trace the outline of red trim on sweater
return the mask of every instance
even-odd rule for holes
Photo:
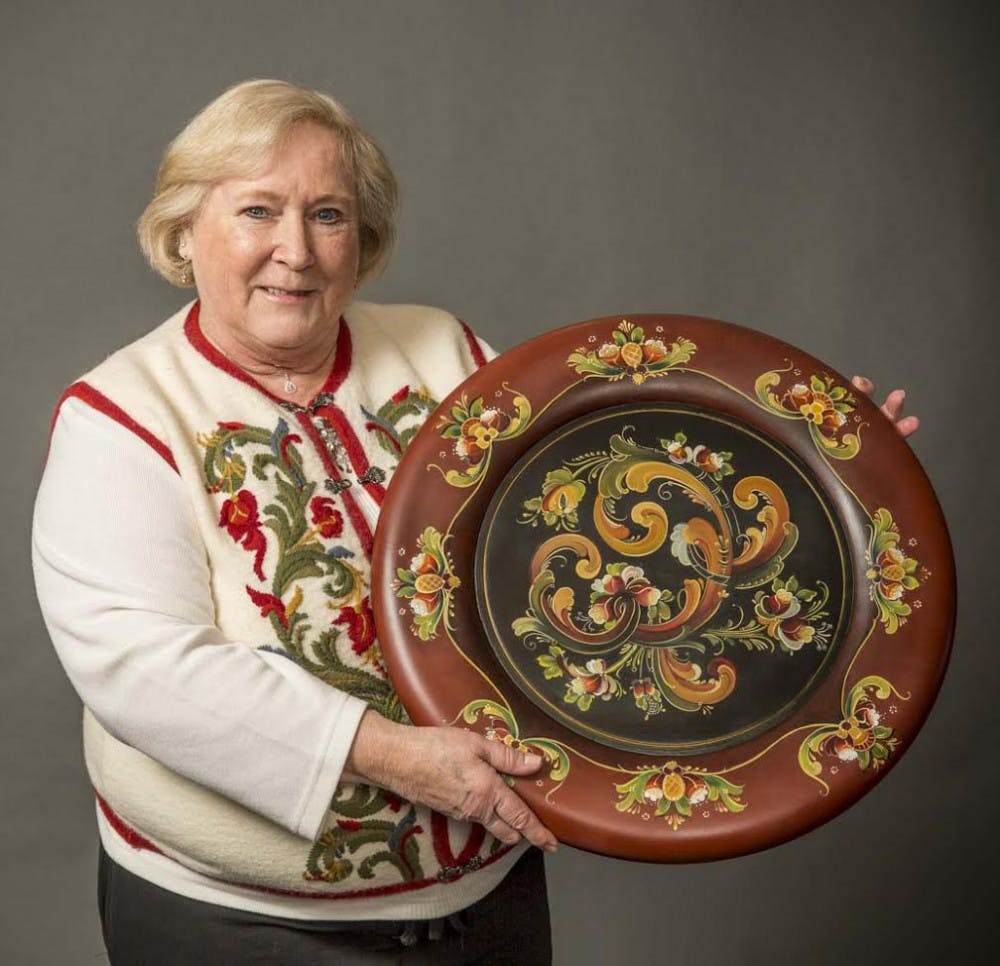
[[[514,846],[504,846],[483,860],[481,864],[474,870],[458,873],[444,880],[432,878],[390,886],[386,886],[367,890],[360,890],[334,895],[320,894],[293,890],[289,890],[227,882],[227,884],[235,885],[258,892],[288,897],[325,900],[347,899],[384,896],[422,889],[437,884],[451,884],[490,865],[511,851]]]
[[[157,846],[129,826],[117,815],[103,798],[95,792],[97,801],[102,813],[113,829],[129,846],[135,849],[150,851],[160,854],[164,854]]]
[[[371,559],[373,551],[373,535],[366,519],[350,492],[349,487],[339,492],[352,524],[367,557]],[[295,413],[296,417],[303,430],[310,439],[323,464],[327,477],[339,481],[342,477],[319,432],[306,413]]]
[[[50,425],[50,439],[63,403],[70,398],[77,398],[125,427],[153,448],[168,464],[175,472],[179,472],[171,451],[167,445],[130,416],[126,412],[96,389],[83,381],[78,381],[67,388],[56,405]]]
[[[275,402],[281,403],[285,401],[264,387],[248,373],[233,362],[211,343],[204,334],[199,322],[200,312],[200,301],[195,301],[188,313],[184,326],[184,332],[192,346],[213,365],[240,381],[256,389]],[[317,394],[328,393],[335,393],[343,382],[351,366],[352,358],[352,343],[350,331],[345,320],[342,316],[339,320],[335,354],[333,365],[323,385]]]
[[[468,862],[477,854],[486,836],[486,830],[480,823],[473,823],[470,830],[468,839],[465,846],[457,857],[456,864],[460,866],[464,866]]]
[[[200,326],[200,301],[194,301],[184,323],[184,332],[191,345],[214,366],[280,404],[286,401],[271,392],[227,357],[208,340]],[[326,380],[316,396],[327,393],[334,394],[342,384],[352,365],[353,348],[350,329],[342,316],[339,321],[334,362]],[[353,466],[362,466],[357,475],[362,475],[369,465],[357,437],[340,410],[335,407],[323,407],[322,413],[330,412]],[[365,518],[353,499],[346,491],[342,491],[345,506],[367,556],[372,557],[373,536]],[[328,477],[338,480],[342,477],[330,458],[326,445],[305,413],[296,413],[298,421],[313,443],[324,464]],[[377,484],[364,484],[380,505],[384,496],[384,489]],[[304,408],[311,408],[315,397]]]
[[[465,322],[460,319],[458,319],[464,333],[469,346],[472,357],[478,369],[487,364],[487,359],[475,335]]]
[[[279,896],[329,901],[333,900],[383,896],[422,889],[440,883],[436,877],[365,890],[358,890],[337,894],[328,894],[276,888],[236,882],[229,880],[219,880],[227,884],[255,892]],[[120,836],[126,844],[135,849],[149,851],[162,855],[167,855],[151,842],[123,821],[100,795],[94,792],[101,810],[114,832]],[[488,866],[509,852],[513,846],[504,846],[483,860],[476,870]],[[469,873],[462,871],[444,881],[448,884],[456,882]]]
[[[432,842],[436,859],[442,867],[457,865],[455,857],[451,849],[448,831],[448,821],[444,816],[435,811],[431,816]]]
[[[454,868],[463,866],[471,860],[478,852],[485,838],[486,832],[484,827],[478,823],[471,823],[468,838],[460,853],[456,857],[452,851],[449,834],[449,822],[444,816],[437,812],[432,812],[431,828],[432,832],[432,842],[437,861],[444,867]]]

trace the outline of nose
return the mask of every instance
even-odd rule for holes
[[[276,224],[272,257],[294,270],[303,270],[313,263],[313,255],[311,240],[304,219],[294,212],[286,211]]]

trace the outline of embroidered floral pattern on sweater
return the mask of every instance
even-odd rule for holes
[[[355,870],[354,854],[365,845],[383,846],[376,851],[370,852],[357,866],[357,874],[363,879],[374,878],[378,864],[387,863],[394,866],[403,882],[409,882],[424,878],[417,836],[424,831],[418,821],[415,807],[384,790],[365,785],[340,785],[331,809],[341,817],[317,839],[310,851],[304,878],[311,881],[339,882],[349,877]]]
[[[336,539],[343,536],[344,516],[331,496],[316,494],[317,484],[305,477],[299,436],[291,432],[282,418],[273,430],[222,421],[215,430],[198,435],[198,443],[204,448],[203,477],[209,493],[225,493],[219,523],[239,545],[253,554],[253,573],[266,587],[244,587],[250,602],[268,620],[283,652],[325,682],[361,698],[386,717],[402,721],[405,716],[397,695],[388,682],[376,641],[366,577],[352,561],[353,552]],[[327,607],[334,612],[327,626],[316,633],[315,614],[303,605],[303,585],[320,579]],[[256,496],[248,487],[253,480],[258,484]],[[264,569],[269,540],[272,553]]]
[[[220,495],[219,525],[249,556],[248,564],[259,586],[249,582],[243,587],[249,603],[269,622],[277,645],[263,648],[281,652],[322,680],[360,699],[391,720],[406,721],[406,714],[387,676],[377,641],[366,568],[346,543],[344,508],[338,495],[330,495],[310,479],[303,462],[303,441],[281,417],[273,430],[228,421],[196,438],[204,450],[203,479],[207,492]],[[357,879],[371,881],[369,888],[382,888],[392,878],[401,886],[417,887],[436,873],[425,866],[458,867],[457,877],[480,866],[500,845],[478,826],[471,826],[458,863],[440,843],[448,841],[448,832],[431,834],[434,823],[447,821],[388,792],[367,785],[341,782],[331,803],[328,824],[312,846],[302,875],[306,881],[333,884]],[[417,427],[401,427],[401,421],[434,407],[429,395],[407,391],[380,409],[380,418],[396,435],[384,431],[379,438],[404,449]]]
[[[361,406],[361,410],[365,420],[365,428],[374,435],[380,447],[397,462],[422,424],[438,404],[424,387],[413,389],[408,385],[404,385],[373,413]]]

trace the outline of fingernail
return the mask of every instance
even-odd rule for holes
[[[555,853],[558,849],[558,842],[551,842],[544,845],[544,851],[551,853]]]
[[[539,765],[542,759],[539,755],[528,753],[523,754],[523,761],[525,765],[535,767]]]

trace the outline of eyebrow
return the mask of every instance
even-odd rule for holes
[[[274,192],[264,189],[247,189],[236,192],[235,201],[242,202],[251,200],[283,201],[282,196]],[[356,199],[352,196],[333,194],[328,194],[313,200],[309,203],[308,207],[332,203],[344,206],[354,205]]]

